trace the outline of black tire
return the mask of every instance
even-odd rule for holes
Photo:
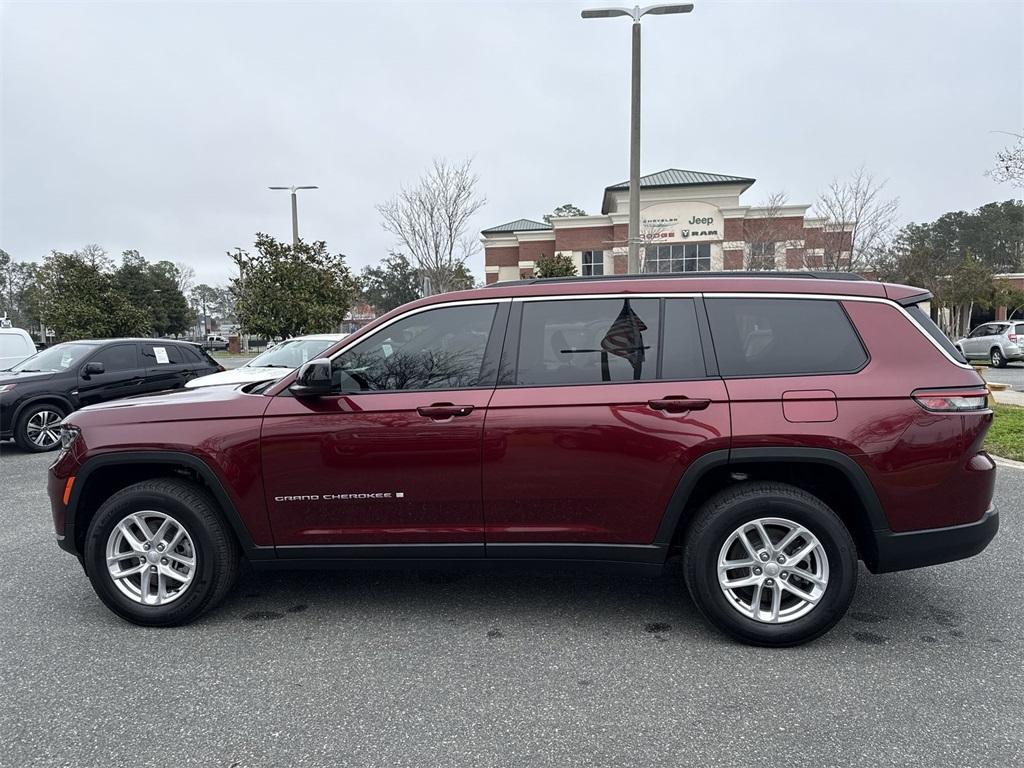
[[[53,403],[40,403],[27,405],[18,417],[14,432],[14,438],[17,445],[23,450],[30,452],[44,452],[57,449],[60,445],[59,432],[56,440],[43,445],[36,443],[29,435],[29,422],[33,419],[49,414],[54,414],[59,417],[58,422],[67,415],[67,410]]]
[[[101,505],[89,525],[84,546],[84,565],[94,589],[102,601],[117,615],[133,623],[146,626],[174,626],[189,623],[220,602],[233,585],[238,575],[240,554],[238,544],[212,498],[197,484],[177,479],[152,479],[119,490]],[[143,605],[122,593],[115,585],[106,565],[106,547],[111,532],[129,513],[150,510],[170,516],[184,527],[194,544],[195,571],[191,582],[178,598],[163,605]]]
[[[990,358],[991,366],[997,368],[1005,368],[1007,365],[1007,361],[999,348],[993,348],[990,353]]]
[[[748,482],[729,488],[707,501],[696,515],[687,533],[684,551],[684,571],[688,589],[695,603],[709,621],[732,637],[752,645],[778,647],[797,645],[817,638],[833,627],[845,614],[855,592],[858,562],[856,546],[840,518],[818,498],[798,488],[778,482]],[[717,568],[719,553],[729,536],[744,523],[761,517],[783,518],[802,525],[816,537],[824,549],[829,567],[827,586],[821,598],[807,614],[786,623],[765,623],[743,614],[729,602],[718,580]]]

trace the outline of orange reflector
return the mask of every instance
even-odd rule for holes
[[[69,499],[73,486],[75,480],[75,476],[70,476],[67,480],[65,486],[63,497],[63,504],[67,506]]]

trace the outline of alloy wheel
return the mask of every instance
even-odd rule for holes
[[[60,441],[60,434],[59,425],[63,418],[62,414],[56,411],[43,409],[33,414],[26,423],[26,434],[30,442],[41,449],[51,449]]]
[[[765,517],[745,522],[732,532],[720,550],[717,568],[719,585],[731,607],[746,617],[762,623],[781,624],[797,620],[812,611],[824,595],[828,585],[829,565],[824,548],[816,536],[804,526],[784,518]]]
[[[187,591],[193,580],[196,567],[195,548],[191,537],[183,525],[172,517],[162,512],[147,510],[131,513],[123,518],[112,530],[107,540],[106,561],[109,576],[119,591],[134,602],[149,606],[160,606],[174,601]]]

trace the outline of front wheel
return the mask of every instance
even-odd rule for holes
[[[84,547],[86,571],[98,596],[116,614],[133,623],[149,626],[170,626],[188,623],[221,601],[236,579],[239,559],[238,545],[212,500],[198,485],[179,479],[153,479],[134,484],[117,492],[101,505],[89,526]]]
[[[996,348],[993,348],[990,354],[991,366],[997,368],[1006,368],[1007,362],[1000,349]]]
[[[18,418],[14,433],[15,442],[21,449],[32,452],[43,452],[56,449],[60,444],[60,424],[66,414],[64,410],[58,406],[48,403],[43,403],[36,405],[28,405]]]
[[[686,580],[691,596],[704,615],[721,630],[746,643],[764,646],[788,646],[804,643],[824,634],[843,617],[854,595],[857,575],[857,551],[848,531],[836,514],[817,498],[799,488],[775,482],[752,482],[729,488],[706,502],[694,519],[685,543],[684,560]]]

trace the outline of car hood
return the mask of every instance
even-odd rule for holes
[[[142,423],[245,418],[262,415],[271,399],[261,395],[248,394],[235,387],[204,387],[196,389],[180,389],[157,394],[131,397],[88,406],[72,413],[65,421],[78,426],[86,427],[92,424]]]
[[[26,382],[43,381],[53,378],[56,374],[53,372],[17,372],[0,370],[0,384],[6,384]]]
[[[196,388],[212,386],[233,385],[261,381],[276,381],[290,373],[293,369],[270,367],[254,367],[245,366],[234,369],[227,370],[193,379],[186,383],[186,388]]]

